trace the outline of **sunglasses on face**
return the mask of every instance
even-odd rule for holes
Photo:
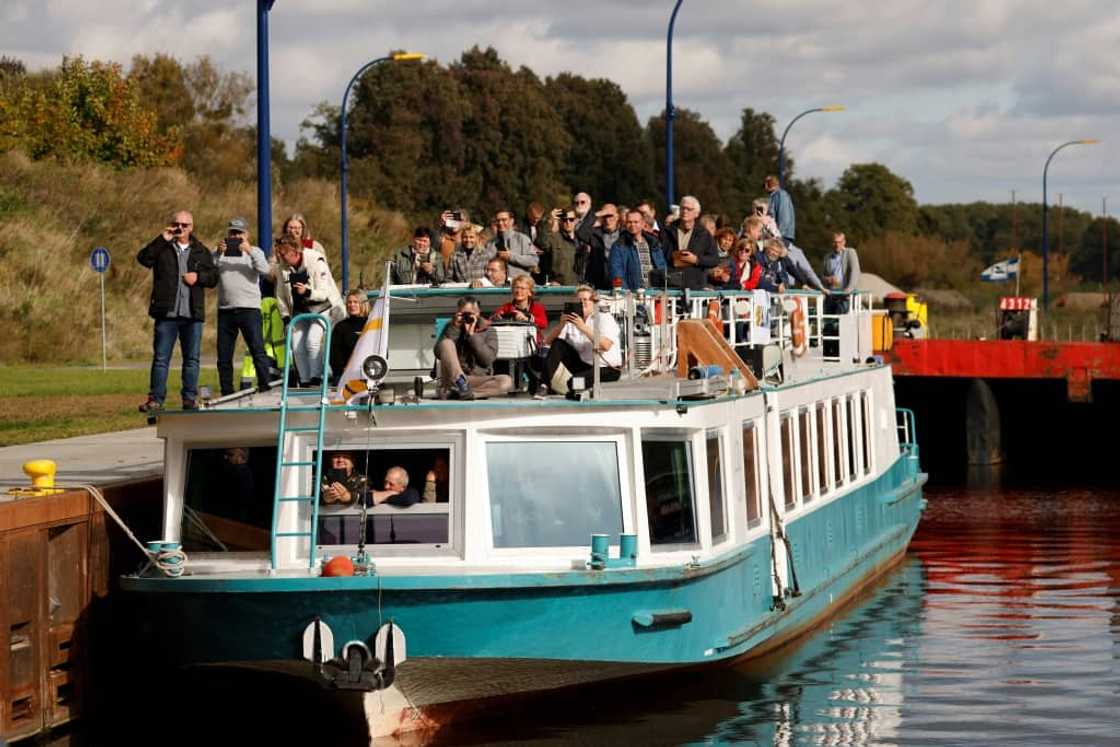
[[[176,228],[186,228],[191,226],[191,223],[187,223],[173,222],[171,225]]]

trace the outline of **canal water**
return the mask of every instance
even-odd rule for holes
[[[512,710],[486,723],[458,726],[437,736],[432,744],[552,744],[943,745],[1120,745],[1120,489],[937,488],[927,488],[928,508],[905,561],[814,633],[773,654],[735,668],[634,684],[606,686]]]

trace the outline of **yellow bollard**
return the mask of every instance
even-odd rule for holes
[[[28,488],[14,488],[9,490],[9,494],[21,497],[36,497],[53,495],[64,491],[59,488],[55,488],[55,475],[57,471],[57,465],[53,460],[45,459],[39,459],[26,462],[22,465],[22,469],[32,480],[32,486]]]

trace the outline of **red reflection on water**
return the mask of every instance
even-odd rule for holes
[[[926,492],[930,504],[910,548],[924,563],[927,578],[926,605],[930,608],[956,608],[957,616],[936,615],[930,620],[954,625],[964,636],[1000,640],[1034,640],[1040,636],[1029,620],[1074,618],[1113,609],[1120,584],[1120,536],[1114,531],[1120,517],[1120,491],[1058,491],[933,489]],[[984,599],[993,603],[984,608]]]

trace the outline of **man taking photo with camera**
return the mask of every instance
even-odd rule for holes
[[[456,399],[466,400],[491,397],[509,392],[514,386],[509,375],[493,375],[492,365],[498,354],[498,337],[487,320],[481,316],[479,305],[473,296],[463,296],[457,303],[457,312],[444,328],[435,346],[435,353],[439,366],[439,387],[441,396],[445,393]]]
[[[200,347],[205,313],[204,304],[204,289],[214,287],[218,281],[218,272],[210,252],[193,234],[193,216],[188,211],[176,211],[163,231],[137,254],[137,262],[153,271],[153,284],[148,313],[154,320],[154,351],[148,397],[139,407],[140,412],[154,414],[163,409],[170,358],[177,338],[179,340],[182,357],[182,405],[185,410],[197,409]]]
[[[249,349],[257,377],[259,391],[269,391],[270,361],[265,351],[262,330],[260,278],[269,274],[270,268],[262,249],[250,244],[247,220],[238,216],[229,222],[226,237],[217,243],[214,257],[219,272],[217,362],[221,395],[225,396],[234,393],[232,360],[239,332]]]

